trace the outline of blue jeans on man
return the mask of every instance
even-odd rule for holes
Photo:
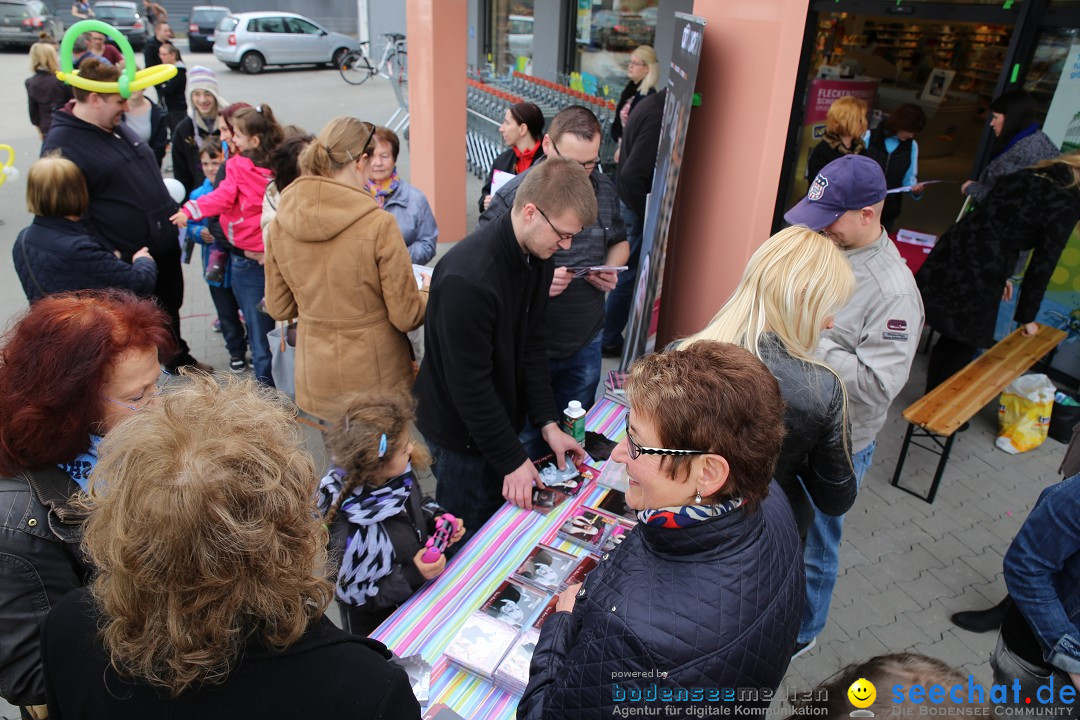
[[[839,552],[844,516],[831,516],[815,511],[815,518],[808,531],[804,553],[804,562],[807,586],[807,593],[802,622],[797,639],[798,644],[808,643],[824,630],[832,594],[838,574]],[[852,462],[857,484],[860,488],[862,480],[870,466],[876,445],[876,441],[852,455]]]
[[[626,228],[626,235],[630,248],[630,254],[627,262],[628,270],[620,273],[616,287],[609,293],[606,301],[602,345],[604,349],[612,351],[623,346],[623,334],[632,304],[641,252],[643,231],[643,220],[628,206],[621,199],[618,206]]]
[[[263,266],[253,259],[233,255],[231,259],[231,275],[232,291],[244,315],[252,358],[252,365],[256,377],[261,383],[274,387],[271,371],[271,353],[267,335],[274,327],[274,322],[271,317],[258,309],[265,292],[265,275]]]
[[[571,400],[580,400],[583,409],[589,410],[594,403],[602,371],[601,331],[597,334],[582,348],[567,358],[559,360],[549,359],[549,369],[553,396],[556,406],[560,412],[566,408]],[[531,458],[537,459],[551,453],[537,429],[527,422],[519,438]]]

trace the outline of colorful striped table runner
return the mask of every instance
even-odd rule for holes
[[[595,483],[546,516],[506,503],[452,560],[439,578],[427,585],[396,611],[371,635],[402,657],[419,653],[432,667],[429,705],[444,703],[465,718],[514,719],[518,697],[495,687],[490,683],[447,662],[441,655],[466,620],[522,562],[536,544],[542,542],[578,555],[585,553],[582,547],[556,537],[556,531],[578,506],[597,504],[608,490]],[[625,433],[623,420],[627,407],[603,398],[590,411],[586,418],[586,428],[617,441]],[[602,464],[586,461],[598,470],[602,470]]]

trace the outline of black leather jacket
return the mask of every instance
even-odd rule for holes
[[[44,705],[46,700],[39,642],[39,629],[52,608],[66,593],[85,584],[89,570],[78,549],[81,538],[81,521],[71,518],[65,500],[50,510],[32,489],[29,478],[24,475],[0,478],[0,695],[15,706]],[[80,490],[75,483],[68,479],[67,499]],[[51,473],[62,472],[54,468]]]
[[[850,459],[849,430],[842,382],[836,374],[824,366],[808,363],[790,356],[774,336],[767,335],[760,348],[763,360],[778,382],[785,405],[784,420],[787,432],[774,474],[776,480],[787,495],[792,507],[800,534],[804,538],[813,519],[814,507],[828,515],[842,515],[853,505],[857,492],[856,480]],[[807,492],[813,504],[807,501]]]

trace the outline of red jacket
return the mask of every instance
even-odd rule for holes
[[[257,166],[247,157],[236,155],[227,160],[225,178],[215,190],[185,204],[182,209],[192,220],[200,220],[206,217],[219,216],[220,224],[230,242],[240,250],[263,252],[264,247],[260,225],[265,188],[274,177],[271,170]]]

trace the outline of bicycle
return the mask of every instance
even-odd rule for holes
[[[349,84],[360,85],[370,78],[379,75],[395,82],[403,88],[407,83],[407,56],[405,35],[397,33],[385,33],[381,36],[385,41],[382,57],[373,66],[364,51],[365,45],[370,49],[370,41],[361,42],[361,48],[347,53],[339,62],[339,70],[343,79]]]

